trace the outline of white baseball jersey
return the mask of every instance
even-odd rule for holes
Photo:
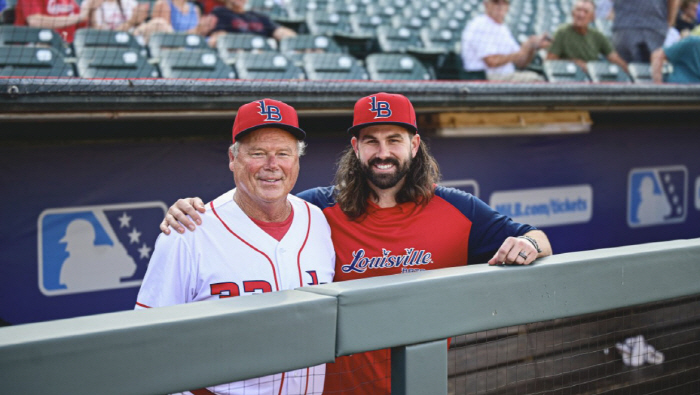
[[[244,213],[233,199],[234,189],[217,198],[207,205],[202,224],[193,232],[159,236],[138,296],[136,308],[158,307],[251,294],[292,289],[302,286],[331,282],[334,275],[335,254],[330,235],[330,226],[319,208],[291,195],[287,197],[294,211],[293,222],[282,240],[278,241],[259,227]],[[207,388],[218,394],[322,394],[326,364],[314,367]]]

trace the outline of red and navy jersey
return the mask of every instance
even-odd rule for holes
[[[297,196],[321,208],[329,223],[336,256],[334,281],[339,281],[458,266],[470,263],[483,263],[492,257],[507,237],[522,235],[536,228],[518,223],[492,209],[485,203],[472,195],[456,189],[437,186],[435,190],[435,195],[426,206],[406,202],[390,208],[382,208],[370,202],[365,216],[355,220],[349,219],[336,204],[333,187],[317,188],[301,192]],[[326,394],[390,394],[390,349],[385,349],[336,358],[336,363],[328,363],[325,386]]]
[[[465,265],[469,263],[483,263],[489,260],[508,236],[518,236],[535,229],[531,226],[517,223],[508,217],[497,212],[478,198],[457,189],[437,186],[435,190],[435,195],[425,207],[411,202],[384,209],[369,201],[367,215],[355,220],[349,219],[335,202],[333,187],[316,188],[302,192],[297,196],[321,208],[331,226],[333,243],[336,253],[336,269],[334,281],[339,281]]]

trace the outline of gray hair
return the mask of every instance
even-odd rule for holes
[[[595,12],[596,7],[596,3],[595,0],[575,0],[574,3],[575,4],[580,2],[583,3],[588,3],[592,5]]]
[[[306,142],[302,140],[298,140],[297,143],[297,149],[298,157],[300,157],[304,155],[305,154],[305,150],[307,146]],[[233,157],[237,157],[239,150],[240,144],[241,143],[237,141],[231,145],[229,149]]]

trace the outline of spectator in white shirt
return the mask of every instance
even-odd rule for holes
[[[519,45],[504,22],[509,9],[510,0],[484,0],[486,14],[477,16],[469,22],[462,33],[461,52],[464,69],[469,72],[478,71],[485,71],[488,80],[509,81],[544,81],[543,77],[536,72],[518,70],[526,67],[532,61],[538,49],[547,47],[550,42],[548,36],[544,34],[530,36],[522,45]]]

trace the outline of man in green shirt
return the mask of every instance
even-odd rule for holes
[[[595,3],[591,0],[576,0],[572,13],[573,22],[559,28],[555,34],[553,41],[549,49],[547,59],[562,59],[571,60],[587,72],[586,62],[598,60],[601,54],[606,57],[608,61],[619,66],[628,73],[627,63],[615,51],[610,41],[599,31],[589,26],[595,18]]]

